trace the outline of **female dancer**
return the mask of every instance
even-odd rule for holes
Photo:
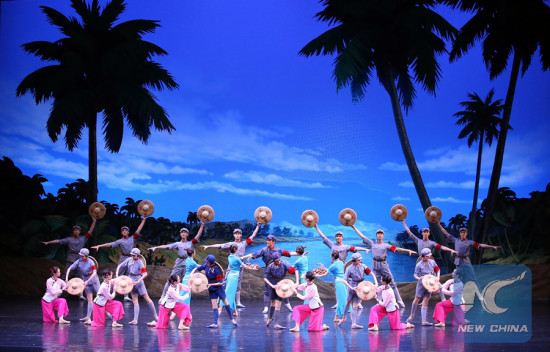
[[[414,277],[417,281],[415,297],[412,304],[411,313],[406,323],[411,323],[414,317],[420,299],[422,299],[422,309],[421,307],[422,323],[423,326],[431,326],[433,324],[427,320],[427,313],[429,301],[432,294],[423,287],[422,280],[423,276],[428,275],[436,275],[439,282],[440,270],[436,263],[433,259],[430,259],[432,253],[429,248],[423,248],[421,254],[421,261],[418,262],[415,267]]]
[[[230,245],[230,253],[231,253],[228,257],[230,272],[227,276],[225,290],[228,303],[230,307],[233,311],[234,316],[238,316],[237,306],[236,299],[236,294],[238,287],[239,283],[241,279],[240,277],[242,268],[250,270],[257,270],[257,268],[248,264],[243,263],[241,259],[235,255],[239,248],[236,244]],[[221,307],[224,305],[223,301],[219,303]]]
[[[147,290],[143,281],[147,275],[147,270],[143,262],[139,258],[140,251],[138,248],[134,248],[130,251],[131,257],[127,259],[118,266],[116,274],[118,278],[120,268],[121,269],[125,269],[134,283],[134,286],[131,292],[131,294],[134,310],[134,319],[128,323],[135,326],[138,322],[140,308],[138,300],[139,296],[142,296],[146,301],[154,317],[154,320],[148,323],[149,326],[155,326],[158,319],[155,306],[148,294]]]
[[[403,310],[405,307],[404,303],[395,284],[388,264],[386,260],[388,249],[392,252],[400,251],[409,253],[409,255],[417,253],[414,251],[397,247],[387,243],[383,243],[384,231],[380,229],[376,231],[377,242],[375,242],[365,236],[353,225],[351,226],[362,239],[364,243],[370,246],[372,251],[373,259],[372,269],[378,279],[383,275],[386,275],[392,278],[390,284],[394,292],[398,304]]]
[[[185,265],[186,265],[186,271],[185,275],[182,279],[181,281],[183,285],[188,286],[188,279],[191,273],[198,265],[194,258],[195,256],[195,250],[191,248],[189,248],[188,250],[187,248],[187,253],[188,257],[187,257]],[[190,305],[190,300],[192,295],[191,291],[187,291],[189,295],[185,298],[187,299],[181,301],[181,303],[186,303],[184,304]],[[186,291],[180,291],[178,295],[183,296],[187,293]]]
[[[308,252],[304,253],[305,246],[297,246],[296,248],[296,252],[299,256],[295,262],[294,262],[293,266],[299,273],[300,278],[300,282],[301,284],[305,284],[307,283],[306,278],[306,274],[308,271],[308,260],[307,253]],[[305,300],[304,304],[308,304],[307,300],[306,302]]]
[[[224,302],[227,313],[233,325],[236,327],[238,326],[237,322],[233,319],[231,308],[230,308],[223,285],[224,281],[221,269],[215,263],[216,259],[214,255],[210,254],[205,257],[205,263],[194,269],[191,273],[192,274],[196,271],[203,271],[208,279],[209,284],[208,285],[209,296],[211,300],[213,315],[213,324],[206,327],[216,329],[218,325],[218,299]]]
[[[167,329],[170,318],[170,312],[175,313],[180,319],[178,330],[188,330],[192,319],[189,305],[180,302],[186,300],[190,292],[189,288],[187,286],[180,283],[179,275],[172,275],[169,279],[170,285],[159,307],[159,318],[155,327],[158,329]],[[177,293],[183,291],[188,293],[182,296]]]
[[[43,322],[58,322],[55,318],[54,310],[57,311],[59,319],[59,323],[64,324],[70,324],[70,321],[65,320],[64,317],[68,315],[69,311],[66,300],[58,297],[67,287],[66,283],[62,280],[59,279],[61,272],[58,266],[54,266],[50,269],[51,273],[51,277],[47,280],[46,287],[46,292],[42,298]]]
[[[388,275],[381,275],[381,285],[377,289],[377,293],[381,293],[382,300],[379,300],[379,304],[372,307],[369,314],[369,331],[377,331],[378,329],[379,322],[387,315],[390,322],[390,328],[393,330],[401,330],[414,327],[415,326],[409,323],[404,324],[400,322],[400,318],[398,310],[399,308],[396,301],[393,289],[390,286],[392,279],[392,277]]]
[[[364,281],[364,275],[372,275],[375,285],[377,285],[377,279],[373,272],[364,264],[362,262],[362,256],[358,253],[354,253],[352,256],[352,260],[353,264],[346,269],[344,276],[344,283],[348,288],[347,302],[344,308],[345,313],[349,310],[350,305],[352,305],[352,311],[351,315],[352,321],[352,329],[361,329],[364,327],[357,324],[358,312],[358,307],[361,300],[357,295],[356,290],[360,282]],[[340,320],[339,325],[343,324],[346,320],[346,314],[344,313],[342,320]]]
[[[71,270],[78,268],[79,274],[81,279],[85,281],[85,287],[84,291],[88,302],[87,307],[87,316],[79,320],[85,322],[90,319],[92,313],[93,307],[93,294],[98,292],[100,285],[99,280],[97,276],[97,269],[94,262],[88,259],[89,254],[89,250],[86,248],[82,248],[79,253],[80,258],[72,264],[69,268],[66,273],[66,280],[67,282]]]
[[[347,300],[348,290],[344,282],[344,262],[340,258],[340,254],[336,251],[332,251],[331,256],[333,261],[328,270],[326,274],[322,276],[318,275],[316,277],[322,277],[327,276],[330,272],[334,279],[334,284],[337,301],[337,306],[335,315],[334,322],[337,323],[343,318],[344,314],[344,310]]]
[[[452,272],[452,279],[446,281],[442,288],[443,293],[452,297],[436,304],[434,311],[433,318],[436,323],[435,327],[445,327],[445,319],[449,312],[454,311],[454,315],[452,323],[453,326],[465,325],[467,322],[464,317],[464,311],[462,307],[463,284],[461,280],[462,271],[460,266]]]
[[[105,312],[111,313],[112,318],[112,327],[122,327],[123,325],[117,322],[124,317],[125,313],[121,302],[114,300],[116,293],[116,286],[112,280],[113,273],[109,270],[105,270],[102,272],[103,282],[100,286],[99,291],[94,301],[93,310],[93,321],[88,320],[85,324],[90,325],[90,324],[94,327],[105,327]]]
[[[330,329],[327,325],[323,324],[324,306],[320,299],[318,292],[317,287],[313,282],[316,275],[309,271],[305,274],[306,284],[299,284],[294,290],[298,297],[308,302],[308,304],[295,306],[293,309],[293,316],[292,318],[296,323],[295,327],[290,329],[291,332],[299,332],[301,323],[309,317],[310,319],[307,331],[320,331]],[[297,292],[305,289],[306,294],[304,295]]]

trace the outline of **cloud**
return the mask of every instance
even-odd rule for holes
[[[424,184],[427,189],[432,188],[447,188],[466,189],[473,190],[475,186],[475,181],[456,182],[440,180],[436,182],[428,182]],[[412,181],[405,181],[398,184],[400,187],[413,188],[415,187]],[[480,182],[479,187],[482,188],[487,188],[489,185],[489,180],[485,178],[480,178]]]
[[[433,203],[446,203],[444,202],[451,203],[462,203],[469,204],[473,202],[470,200],[459,200],[453,197],[444,197],[446,198],[440,197],[434,197],[436,198],[432,198],[431,201]]]
[[[393,162],[384,162],[379,168],[380,170],[397,171],[408,171],[407,165],[405,164],[400,164]]]
[[[391,200],[396,201],[408,201],[411,199],[408,197],[396,196],[392,198],[391,199]]]
[[[275,174],[268,174],[263,172],[259,172],[251,171],[249,172],[237,170],[237,171],[230,172],[225,174],[224,177],[237,181],[242,182],[252,182],[254,183],[272,185],[282,187],[316,188],[331,188],[328,186],[326,186],[319,182],[310,183],[286,178],[280,176]]]

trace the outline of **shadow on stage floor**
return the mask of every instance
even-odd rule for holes
[[[390,331],[387,318],[381,323],[380,331],[373,333],[366,330],[351,330],[349,321],[340,328],[333,324],[334,311],[329,308],[334,302],[325,302],[324,322],[330,326],[330,330],[323,332],[307,333],[307,321],[298,334],[285,330],[274,330],[265,326],[266,316],[262,314],[261,302],[243,302],[247,308],[240,310],[237,329],[232,325],[224,311],[220,316],[218,330],[204,328],[212,322],[212,312],[209,301],[203,300],[192,301],[193,320],[189,331],[177,331],[178,321],[172,321],[167,330],[157,330],[146,325],[153,315],[142,301],[139,324],[132,326],[127,324],[133,316],[132,303],[124,303],[126,315],[121,321],[123,328],[92,328],[78,321],[85,315],[86,303],[72,299],[68,301],[70,312],[68,318],[70,325],[43,323],[40,303],[38,299],[0,300],[0,350],[11,351],[33,350],[40,351],[136,351],[192,351],[231,352],[240,350],[249,351],[369,351],[500,351],[524,349],[528,351],[548,351],[550,347],[550,305],[546,303],[533,305],[533,327],[531,339],[525,344],[487,343],[458,343],[453,334],[453,329],[449,326],[445,328],[421,327],[418,315],[415,320],[416,328],[406,331]],[[283,307],[279,322],[287,327],[293,327],[292,314]],[[361,311],[358,323],[367,326],[369,307]]]

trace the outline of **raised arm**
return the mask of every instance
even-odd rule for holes
[[[315,226],[314,226],[318,233],[325,241],[329,241],[328,239],[323,233],[320,229],[316,223]]]
[[[452,237],[447,231],[441,224],[439,220],[438,219],[437,223],[443,234],[448,238],[452,238]]]
[[[204,226],[205,224],[201,222],[201,224],[197,233],[197,234],[194,239],[195,240],[198,242],[200,239],[201,235],[202,235],[204,230]]]
[[[407,225],[406,224],[404,219],[402,222],[402,224],[411,239],[416,243],[418,243],[418,237],[417,237],[412,233]]]
[[[147,217],[145,216],[144,215],[140,224],[135,232],[138,235],[140,235],[140,233],[143,228]]]
[[[88,234],[91,236],[95,227],[96,223],[96,219],[94,218],[92,218],[92,223],[88,231]]]
[[[354,226],[356,225],[351,225],[351,226],[354,230],[364,241],[367,240],[367,237],[360,231]]]
[[[259,224],[258,222],[257,225],[252,235],[249,237],[250,241],[253,241],[256,236],[258,233],[261,226],[260,222]]]

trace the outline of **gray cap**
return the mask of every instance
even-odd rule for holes
[[[428,248],[423,248],[421,252],[421,255],[424,256],[431,256],[432,254],[431,250]]]
[[[362,258],[362,257],[360,253],[355,253],[352,256],[352,260],[354,261],[363,259]]]
[[[139,255],[141,253],[139,249],[137,248],[133,248],[130,252],[131,255]]]
[[[79,251],[79,255],[82,256],[88,256],[89,254],[89,250],[87,248],[83,248]]]

